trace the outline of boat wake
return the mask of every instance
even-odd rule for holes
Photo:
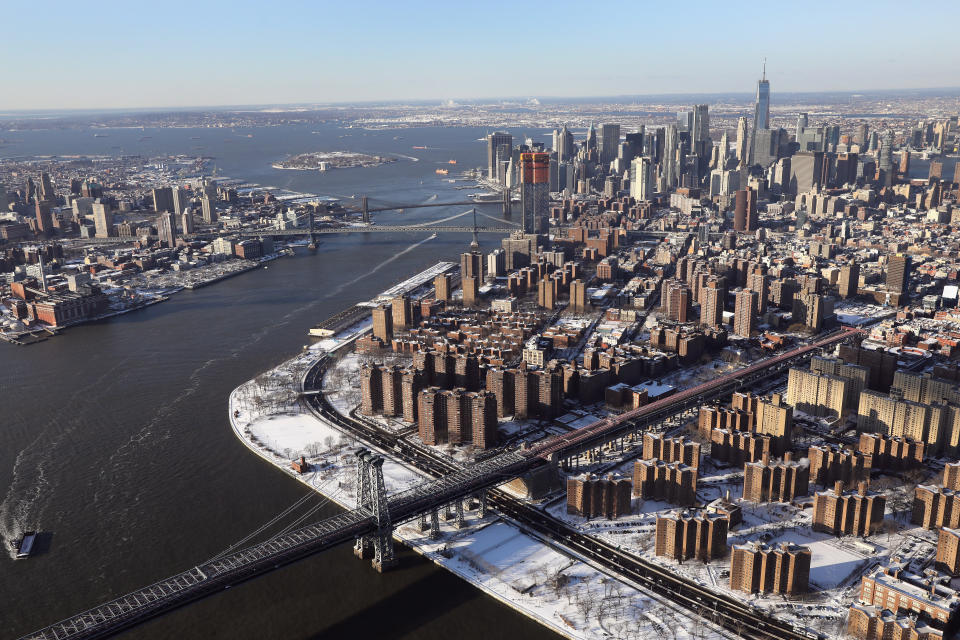
[[[390,257],[385,260],[366,273],[340,285],[325,297],[328,298],[338,295],[347,288],[374,274],[384,267],[391,263],[400,257],[416,249],[422,245],[434,239],[436,234],[411,245]]]
[[[0,506],[0,537],[7,542],[19,539],[26,529],[38,529],[47,505],[47,498],[51,495],[52,485],[46,470],[58,457],[58,449],[78,427],[83,426],[86,422],[82,417],[75,415],[71,418],[65,417],[65,408],[46,424],[32,441],[17,454],[12,472],[12,479]],[[90,384],[75,391],[62,406],[69,408],[78,406],[91,390],[120,383],[115,374],[127,365],[128,358],[111,368]],[[15,553],[9,544],[4,544],[11,556],[15,558]]]

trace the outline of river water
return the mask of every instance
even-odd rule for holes
[[[36,557],[20,562],[0,553],[0,637],[15,637],[192,566],[225,549],[307,493],[307,489],[249,452],[231,433],[225,401],[232,388],[292,355],[306,343],[309,326],[358,301],[365,300],[440,259],[453,259],[469,244],[469,234],[442,234],[432,241],[421,234],[324,236],[317,254],[302,253],[204,289],[179,293],[167,302],[106,321],[73,328],[56,338],[24,348],[0,343],[0,536],[29,527],[51,533]],[[126,633],[128,638],[451,638],[547,638],[556,636],[456,577],[404,549],[398,569],[380,576],[344,545],[172,613]],[[328,125],[229,131],[195,130],[112,131],[108,138],[94,138],[89,130],[5,134],[17,142],[0,150],[0,155],[120,153],[198,153],[215,156],[221,174],[290,189],[333,195],[365,194],[392,202],[421,202],[430,198],[465,199],[434,171],[453,157],[460,168],[483,166],[486,154],[479,129],[435,129],[365,132]],[[334,149],[403,154],[420,158],[367,169],[336,170],[325,174],[272,170],[269,164],[289,153]],[[380,215],[381,222],[436,220],[468,209],[441,207]],[[485,247],[499,241],[494,235],[480,238]],[[413,151],[412,145],[438,148]]]

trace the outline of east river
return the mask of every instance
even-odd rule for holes
[[[0,637],[13,638],[202,562],[247,535],[305,494],[307,489],[249,452],[232,434],[227,417],[226,399],[233,388],[303,348],[310,326],[355,302],[366,299],[439,260],[455,258],[470,240],[469,234],[324,236],[318,252],[277,260],[260,269],[196,291],[183,291],[167,302],[108,321],[72,328],[56,338],[24,348],[0,343],[0,536],[32,527],[50,533],[37,556],[20,562],[0,553]],[[463,581],[404,549],[398,569],[380,576],[345,545],[216,595],[127,632],[128,638],[547,638],[556,636]],[[191,153],[215,156],[221,174],[294,190],[333,195],[366,193],[393,202],[423,202],[436,193],[439,199],[462,200],[468,191],[457,191],[434,169],[478,167],[486,161],[479,129],[435,129],[366,132],[327,125],[230,131],[205,129],[111,130],[107,138],[94,138],[91,131],[44,131],[3,135],[18,142],[0,150],[0,155],[127,153]],[[338,149],[419,157],[373,168],[337,170],[325,173],[272,170],[269,164],[291,153]],[[441,219],[468,209],[441,207],[381,216],[383,222]],[[480,239],[487,249],[499,238],[487,235]],[[439,148],[412,151],[413,145]]]

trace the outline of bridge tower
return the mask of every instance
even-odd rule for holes
[[[472,208],[473,220],[473,224],[472,241],[470,245],[471,251],[479,251],[480,247],[477,224],[476,219],[476,208]]]
[[[368,199],[367,195],[362,195],[361,200],[362,222],[366,223],[370,222]]]
[[[309,240],[308,249],[312,251],[317,249],[315,233],[314,231],[315,227],[315,221],[314,212],[311,208],[308,215],[309,231]]]
[[[356,556],[365,559],[372,556],[372,564],[377,571],[382,572],[396,563],[393,545],[392,532],[393,528],[390,519],[382,468],[385,458],[362,448],[357,455],[357,509],[370,514],[376,522],[377,531],[371,535],[359,537],[355,544],[354,552]]]
[[[356,488],[357,506],[357,510],[365,510],[370,503],[370,492],[369,475],[370,460],[373,455],[369,450],[362,448],[356,453],[357,461]],[[362,536],[357,538],[354,547],[354,553],[358,558],[365,559],[370,557],[371,541],[370,536]]]
[[[503,218],[508,219],[512,217],[511,204],[511,192],[510,188],[504,185],[502,190],[503,204]]]

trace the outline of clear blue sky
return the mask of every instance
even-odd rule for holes
[[[876,2],[656,2],[448,0],[444,2],[355,0],[224,2],[218,0],[106,1],[81,2],[6,0],[3,15],[0,111],[20,109],[139,107],[422,99],[459,99],[510,96],[522,97],[753,91],[762,58],[767,56],[772,92],[960,86],[960,38],[956,37],[960,3],[951,1]]]

